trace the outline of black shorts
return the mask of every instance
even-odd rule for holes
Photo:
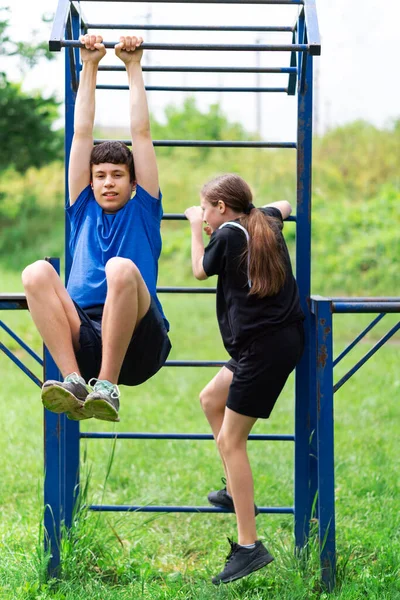
[[[119,378],[118,384],[133,386],[139,385],[149,379],[162,367],[171,349],[171,345],[163,318],[153,298],[152,297],[148,311],[142,319],[133,334],[124,359]],[[92,377],[97,378],[100,371],[102,355],[101,323],[103,310],[103,306],[99,306],[83,309],[74,303],[81,321],[79,342],[81,347],[76,353],[77,362],[83,378],[88,382]]]
[[[238,360],[232,359],[224,366],[233,372],[233,379],[229,389],[227,407],[240,414],[256,418],[268,418],[290,374],[300,360],[304,347],[304,334],[303,321],[298,321],[278,330],[257,338],[248,345],[239,356]]]

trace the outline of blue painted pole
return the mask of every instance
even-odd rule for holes
[[[65,418],[62,454],[64,484],[63,511],[63,517],[67,528],[71,527],[74,508],[78,490],[79,480],[79,423]],[[65,52],[65,194],[65,204],[69,203],[68,176],[69,159],[74,129],[74,114],[76,94],[72,86],[73,79],[71,70],[74,66],[71,64],[68,52]],[[65,230],[65,239],[66,259],[65,280],[67,283],[71,265],[71,258],[69,254],[69,225],[66,219]],[[74,38],[79,39],[81,25],[79,14],[72,10],[72,34]],[[79,82],[79,61],[80,55],[78,49],[74,49],[75,64],[75,78]]]
[[[60,459],[61,453],[64,417],[44,409],[44,504],[45,550],[50,552],[51,556],[48,567],[48,572],[51,577],[57,576],[60,562],[60,545],[62,510],[62,484],[61,463]],[[60,375],[58,368],[46,347],[44,347],[44,381],[51,379],[60,380]],[[50,259],[51,263],[59,274],[59,259]]]
[[[309,402],[311,385],[311,348],[310,344],[311,326],[311,318],[309,304],[311,281],[311,200],[312,134],[312,58],[305,53],[301,59],[308,61],[306,86],[302,86],[298,83],[298,121],[297,144],[297,219],[296,242],[296,275],[299,288],[301,305],[306,317],[305,324],[305,350],[301,361],[296,370],[295,433],[296,442],[295,447],[295,521],[294,526],[296,549],[301,549],[306,545],[309,533],[310,509],[310,482],[309,456],[310,452],[309,440],[311,431]],[[301,11],[297,29],[300,42],[304,33],[304,13]],[[297,62],[300,66],[300,55]]]
[[[317,400],[318,481],[319,529],[320,559],[322,580],[330,592],[335,587],[336,564],[335,537],[335,497],[334,474],[334,420],[333,367],[332,300],[322,300],[317,302]]]

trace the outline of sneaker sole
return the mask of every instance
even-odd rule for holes
[[[119,422],[118,412],[104,399],[96,398],[98,399],[90,399],[85,402],[85,411],[93,417],[102,420],[115,422]]]
[[[84,407],[84,402],[78,400],[74,395],[64,388],[54,385],[42,388],[42,394],[41,396],[44,407],[48,410],[57,414],[67,412],[72,414],[76,414],[76,411]]]
[[[208,498],[208,502],[212,505],[219,508],[223,508],[227,510],[227,511],[231,513],[235,513],[235,511],[234,506],[228,506],[221,503],[214,502]],[[255,516],[256,518],[259,514],[259,511],[257,507],[255,505]]]
[[[218,585],[221,583],[229,583],[249,575],[257,571],[271,563],[274,559],[273,555],[267,554],[269,555],[261,557],[256,559],[245,568],[234,576],[225,579],[221,579],[217,581],[213,581],[214,585]]]
[[[230,513],[234,513],[235,511],[233,506],[228,506],[221,503],[214,502],[209,499],[208,498],[209,503],[214,506],[218,508],[222,508],[230,512]]]

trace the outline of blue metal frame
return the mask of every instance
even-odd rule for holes
[[[182,71],[205,72],[271,72],[288,74],[288,87],[284,90],[290,95],[298,94],[298,121],[297,142],[251,142],[192,140],[157,140],[154,146],[207,147],[276,147],[297,149],[297,216],[287,219],[298,224],[296,238],[297,276],[302,306],[306,316],[305,327],[306,340],[304,356],[296,371],[295,435],[249,435],[251,441],[294,441],[295,482],[294,487],[294,507],[260,507],[263,513],[294,514],[295,545],[298,552],[307,546],[311,516],[318,520],[322,580],[330,591],[335,585],[336,556],[335,543],[333,395],[400,327],[398,322],[337,384],[333,386],[333,368],[387,312],[400,312],[400,298],[324,298],[310,295],[311,283],[311,201],[313,57],[321,51],[315,0],[244,0],[248,4],[280,4],[303,5],[294,27],[264,29],[271,31],[293,31],[292,45],[282,45],[219,45],[145,44],[144,48],[264,51],[286,50],[291,52],[290,67],[264,69],[220,67],[148,67],[143,70],[178,72]],[[212,434],[158,433],[79,433],[79,423],[44,410],[45,470],[45,512],[46,548],[51,551],[50,572],[56,575],[60,564],[60,544],[62,525],[70,527],[79,484],[79,439],[161,439],[212,440]],[[73,116],[80,69],[78,36],[92,26],[83,17],[79,1],[59,0],[49,44],[51,50],[59,51],[65,46],[65,103],[66,203],[68,199],[68,163],[73,131]],[[332,347],[332,316],[334,312],[382,313],[333,362]],[[214,507],[178,506],[131,506],[91,505],[92,511],[193,512],[212,513],[225,511]],[[0,296],[0,309],[27,309],[24,294],[5,294]],[[59,379],[59,372],[48,351],[44,348],[44,379]],[[164,293],[215,293],[215,288],[186,288],[164,287],[157,290]],[[181,361],[167,361],[166,366],[221,366],[225,361]],[[39,386],[41,381],[1,343],[0,348]],[[0,321],[1,326],[36,360],[42,360]],[[145,26],[149,29],[213,29],[200,26]],[[243,0],[186,0],[191,2],[243,4]],[[68,252],[69,231],[66,227],[66,278],[72,262]],[[185,220],[184,215],[166,214],[165,220]],[[105,66],[101,70],[122,70],[123,67]],[[59,261],[50,259],[54,267],[59,271]],[[245,91],[239,88],[225,88],[225,91]],[[239,26],[237,31],[253,29]],[[112,47],[115,43],[107,42],[105,47]],[[102,25],[105,30],[114,27]]]

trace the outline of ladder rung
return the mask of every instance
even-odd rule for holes
[[[238,92],[261,93],[288,93],[288,87],[278,88],[265,88],[251,87],[208,87],[176,86],[145,86],[146,91],[187,92]],[[129,86],[125,85],[108,85],[98,84],[95,89],[102,90],[129,90]]]
[[[216,4],[222,4],[226,3],[231,4],[254,4],[277,5],[303,5],[305,0],[153,0],[154,2],[163,3],[191,4],[205,3]],[[124,2],[142,2],[142,0],[118,0]],[[90,2],[98,1],[100,2],[105,1],[109,2],[109,0],[84,0]]]
[[[307,52],[310,47],[306,44],[277,44],[273,45],[257,44],[182,44],[160,43],[143,43],[141,47],[144,50],[163,50],[186,51],[242,51],[265,52],[291,52],[295,51],[302,52]],[[50,50],[59,50],[58,44],[61,47],[71,47],[82,48],[85,46],[78,40],[67,40],[63,39],[59,43],[53,40],[49,43],[51,44]],[[104,46],[110,49],[114,48],[118,41],[113,42],[104,42]]]
[[[187,433],[157,433],[125,432],[116,433],[104,432],[81,432],[79,437],[86,439],[169,439],[178,440],[182,439],[187,440],[214,440],[213,434]],[[294,435],[286,434],[250,434],[247,440],[254,441],[294,441],[295,439]]]
[[[142,72],[170,72],[199,73],[265,73],[288,74],[297,74],[297,67],[214,67],[210,66],[206,67],[199,67],[195,66],[191,67],[185,66],[150,66],[142,65]],[[98,71],[119,72],[125,72],[126,68],[123,66],[101,65]]]
[[[256,141],[226,141],[204,140],[153,140],[153,145],[156,147],[217,147],[248,148],[285,148],[296,149],[298,145],[294,142],[278,142]],[[132,141],[128,139],[120,140],[116,140],[124,143],[129,146],[132,146]],[[99,144],[106,141],[110,141],[112,140],[99,139],[95,139],[94,144]]]
[[[85,25],[87,29],[104,30],[115,30],[113,29],[134,31],[138,30],[161,31],[201,31],[246,32],[292,32],[294,28],[291,26],[222,26],[188,25],[166,25],[140,24],[126,24],[86,23]]]
[[[205,507],[201,506],[154,506],[148,505],[142,506],[138,505],[90,505],[89,509],[93,511],[116,512],[146,512],[191,513],[227,513],[232,512],[222,508],[209,506]],[[294,507],[258,507],[260,513],[281,514],[294,514]]]

